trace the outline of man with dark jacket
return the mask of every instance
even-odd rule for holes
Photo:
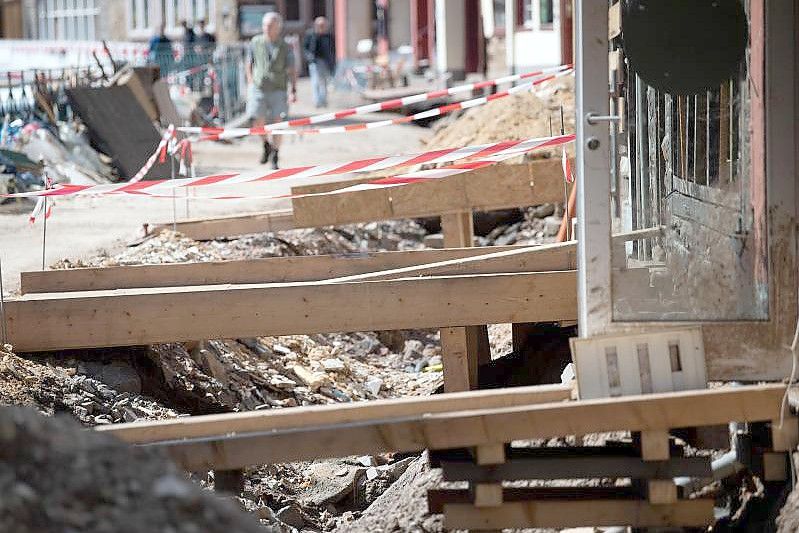
[[[334,37],[330,34],[328,20],[322,16],[315,18],[313,30],[306,35],[303,44],[304,55],[308,63],[312,84],[314,101],[316,108],[327,107],[327,86],[329,78],[335,70],[336,58]]]
[[[172,41],[165,35],[165,24],[161,23],[156,28],[152,36],[149,41],[148,52],[148,62],[156,64],[160,67],[160,74],[162,77],[167,76],[172,69],[174,63],[174,59],[172,45]]]

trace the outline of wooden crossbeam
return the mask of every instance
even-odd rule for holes
[[[446,178],[395,187],[352,192],[323,196],[296,198],[292,199],[294,222],[297,227],[312,227],[403,218],[427,217],[467,211],[484,211],[563,201],[563,173],[560,160],[550,159],[515,165],[497,165]],[[298,194],[318,191],[302,187],[293,187],[292,192]]]
[[[531,499],[506,503],[495,507],[480,507],[470,504],[447,504],[443,506],[445,527],[449,530],[494,530],[524,528],[554,528],[620,526],[642,527],[704,527],[713,523],[713,499],[702,498],[661,505],[654,505],[644,500],[622,499],[570,500],[543,500]]]
[[[241,468],[245,466],[384,452],[403,452],[470,447],[518,440],[622,430],[637,431],[725,424],[731,421],[767,421],[779,416],[785,385],[775,384],[653,394],[615,398],[552,403],[412,416],[361,418],[351,423],[319,423],[318,419],[310,422],[308,426],[190,440],[159,443],[177,462],[189,470]],[[301,422],[305,408],[292,408],[292,412]]]
[[[243,215],[239,215],[189,219],[179,221],[174,225],[177,231],[194,240],[209,240],[253,233],[276,232],[288,230],[296,228],[292,211],[288,210],[251,213]],[[152,231],[159,231],[163,229],[172,229],[173,223],[158,223],[153,225]]]
[[[435,395],[427,397],[411,397],[285,409],[187,417],[175,419],[99,426],[95,430],[108,433],[126,442],[136,444],[191,438],[210,437],[234,433],[257,432],[303,428],[334,423],[345,423],[459,411],[469,409],[506,407],[569,400],[572,392],[572,386],[558,384],[511,388],[493,391],[472,391]]]
[[[709,457],[698,457],[676,458],[660,461],[645,461],[637,457],[604,455],[596,446],[590,455],[570,455],[568,447],[563,449],[566,453],[560,455],[552,454],[532,455],[528,457],[515,453],[506,463],[488,466],[480,466],[469,460],[441,460],[444,481],[453,481],[494,482],[533,479],[562,479],[627,477],[637,479],[671,479],[678,476],[697,477],[712,477]]]
[[[208,338],[225,338],[333,332],[431,328],[488,323],[573,320],[576,316],[576,279],[574,271],[456,276],[436,276],[421,278],[336,283],[304,282],[277,284],[252,284],[124,289],[105,291],[29,294],[6,302],[5,310],[10,341],[18,352],[42,351],[80,348],[137,345]]]
[[[277,283],[303,281],[313,281],[387,271],[376,279],[387,279],[411,275],[444,275],[569,270],[576,268],[576,250],[573,243],[552,245],[533,246],[510,246],[388,252],[369,252],[354,254],[280,257],[233,261],[124,266],[21,272],[21,294],[52,292],[87,291],[132,288],[252,283]],[[519,254],[472,261],[459,261],[470,258],[518,249]]]

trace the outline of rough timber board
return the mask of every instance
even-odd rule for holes
[[[109,433],[126,442],[139,444],[144,443],[188,438],[211,437],[226,434],[296,428],[333,423],[350,423],[358,421],[456,411],[466,409],[506,407],[569,400],[571,395],[571,386],[561,385],[541,385],[526,387],[518,387],[494,391],[472,391],[443,394],[420,398],[414,397],[297,408],[187,417],[177,419],[98,426],[96,430]]]
[[[713,523],[713,499],[686,500],[664,505],[654,505],[642,500],[602,500],[564,501],[538,501],[510,502],[497,507],[478,508],[470,504],[444,504],[444,523],[448,530],[498,530],[508,528],[528,528],[532,527],[549,528],[622,526],[643,527],[703,527]]]
[[[189,219],[178,221],[175,225],[177,231],[194,240],[207,240],[253,233],[274,232],[295,229],[293,215],[291,210],[254,213],[242,215]],[[157,231],[161,229],[172,229],[172,223],[158,223],[153,225],[152,231]]]
[[[508,246],[389,252],[369,252],[356,254],[280,257],[233,261],[124,266],[21,272],[21,294],[52,292],[85,291],[153,287],[253,283],[278,283],[300,281],[312,281],[467,258],[503,251],[530,249],[529,253],[469,263],[420,269],[417,273],[426,275],[475,274],[507,272],[523,272],[557,270],[570,270],[576,268],[576,257],[574,243],[532,247]]]
[[[396,187],[344,193],[326,196],[298,198],[292,200],[295,226],[300,227],[315,227],[400,218],[424,217],[471,210],[489,210],[516,207],[561,201],[563,196],[561,162],[557,158],[516,165],[497,165],[446,178]],[[303,193],[301,186],[291,189],[295,193]]]
[[[589,456],[565,457],[541,456],[543,457],[513,458],[502,464],[483,466],[476,465],[473,461],[441,461],[444,481],[494,482],[536,479],[564,479],[630,477],[637,479],[671,479],[678,476],[697,477],[713,477],[708,457],[694,457],[678,458],[661,461],[644,461],[637,457]]]
[[[785,385],[778,384],[656,394],[618,398],[565,402],[379,419],[362,419],[350,424],[337,423],[191,440],[160,443],[175,460],[188,470],[232,469],[255,465],[374,453],[446,449],[487,445],[518,440],[622,430],[635,431],[724,424],[734,421],[767,421],[779,416]],[[303,408],[292,408],[299,417]]]
[[[6,303],[9,338],[17,351],[26,352],[80,348],[137,345],[208,338],[227,338],[332,332],[429,328],[496,323],[573,320],[576,315],[575,271],[535,273],[437,277],[341,283],[308,282],[304,283],[195,286],[66,293],[31,294]]]

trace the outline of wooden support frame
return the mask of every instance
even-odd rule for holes
[[[562,188],[563,174],[560,159],[549,159],[514,165],[496,165],[445,178],[395,187],[292,199],[294,220],[297,227],[317,227],[369,221],[436,216],[444,214],[494,210],[562,201]],[[294,194],[303,194],[319,191],[316,186],[291,188]]]
[[[368,252],[355,254],[277,257],[247,260],[104,267],[21,272],[21,294],[104,290],[155,287],[253,283],[273,283],[318,281],[346,276],[362,275],[390,270],[377,279],[387,279],[411,275],[450,275],[563,270],[576,269],[576,249],[573,243],[551,245],[531,246],[505,246],[474,248],[455,248],[390,252]],[[465,259],[518,250],[519,254],[469,261]]]
[[[31,294],[5,303],[10,342],[20,352],[147,344],[208,338],[224,338],[350,331],[366,331],[445,327],[495,322],[572,320],[576,314],[575,272],[571,271],[453,276],[334,283],[320,282],[172,287],[67,293]]]
[[[293,210],[253,213],[242,215],[191,219],[176,222],[176,230],[195,240],[208,240],[251,233],[272,232],[331,225],[403,218],[426,217],[469,210],[493,210],[562,201],[562,172],[560,160],[551,159],[519,164],[501,164],[446,178],[389,188],[342,193],[326,196],[300,198],[292,200]],[[311,194],[328,191],[369,180],[369,177],[346,181],[293,187],[292,192],[296,194]],[[154,230],[171,229],[172,223],[158,223],[153,225]]]
[[[768,421],[778,416],[786,386],[779,384],[653,394],[607,399],[577,401],[387,418],[365,417],[351,423],[303,422],[307,408],[293,408],[291,415],[296,416],[296,425],[287,428],[188,440],[176,440],[159,443],[174,459],[188,470],[233,469],[245,466],[382,452],[473,447],[517,440],[620,430],[641,431],[726,424],[732,421]]]

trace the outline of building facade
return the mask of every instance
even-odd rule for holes
[[[481,0],[377,0],[371,3],[360,0],[335,0],[335,24],[337,53],[340,59],[358,57],[364,54],[357,48],[360,41],[371,40],[375,45],[375,53],[380,54],[406,47],[412,52],[412,59],[416,68],[430,66],[439,74],[448,73],[455,80],[464,78],[466,73],[481,72],[485,65],[485,38]]]
[[[571,63],[573,55],[572,0],[506,0],[503,15],[505,26],[506,60],[509,68],[516,73],[536,67],[543,67]]]
[[[207,30],[215,34],[221,43],[232,43],[247,39],[260,30],[260,20],[264,13],[272,11],[280,13],[285,19],[285,29],[288,34],[303,34],[311,25],[316,16],[332,17],[334,0],[0,0],[0,27],[5,38],[23,38],[59,41],[147,41],[161,24],[165,25],[167,37],[179,40],[182,36],[181,22],[185,20],[194,27],[200,19],[207,21]],[[365,6],[369,4],[369,0],[362,0]]]

